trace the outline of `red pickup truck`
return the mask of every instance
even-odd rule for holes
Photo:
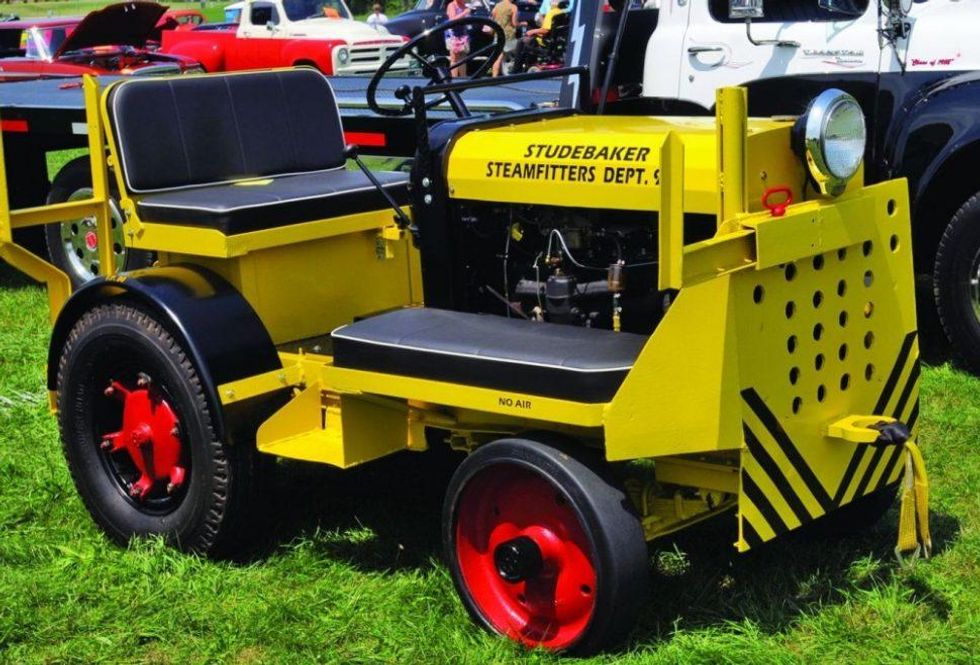
[[[194,58],[209,72],[305,65],[310,65],[329,75],[373,73],[405,41],[405,37],[389,34],[383,27],[376,29],[353,19],[343,0],[245,0],[239,24],[204,25],[188,31],[165,31],[162,36],[161,53]],[[406,69],[410,64],[404,60],[399,66]]]

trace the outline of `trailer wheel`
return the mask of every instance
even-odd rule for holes
[[[93,216],[46,225],[44,230],[47,252],[52,263],[68,275],[75,288],[102,274],[98,253],[98,239],[96,233],[96,222]],[[89,157],[85,156],[75,159],[64,166],[54,178],[47,200],[48,205],[79,200],[91,197],[92,189]],[[113,246],[118,270],[133,270],[149,266],[153,261],[153,253],[127,248],[125,244],[123,216],[115,200],[110,202],[112,214]],[[113,193],[113,199],[119,198]]]
[[[231,446],[216,440],[209,407],[199,377],[180,343],[148,312],[129,304],[115,303],[96,306],[81,317],[69,333],[58,366],[59,423],[65,457],[77,490],[96,523],[114,540],[122,544],[137,536],[160,535],[183,550],[215,555],[229,554],[247,511],[254,478],[255,447],[244,445]]]
[[[622,489],[596,472],[598,464],[578,452],[528,439],[501,439],[482,447],[465,459],[450,481],[443,512],[444,545],[452,577],[466,609],[481,626],[529,646],[584,654],[594,652],[626,637],[647,594],[649,563],[642,527]]]
[[[973,374],[980,374],[980,192],[968,200],[953,217],[943,235],[936,253],[933,282],[935,299],[941,323],[954,351]]]

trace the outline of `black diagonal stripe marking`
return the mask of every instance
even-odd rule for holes
[[[792,488],[787,479],[774,460],[765,449],[760,441],[751,430],[747,424],[743,423],[744,434],[749,452],[775,486],[786,503],[791,509],[801,524],[805,523],[814,519]]]
[[[888,448],[884,446],[876,446],[874,453],[853,495],[852,500],[856,499],[864,495],[866,489],[879,464],[881,459]]]
[[[902,457],[902,453],[905,451],[904,446],[895,446],[888,460],[885,465],[884,469],[875,489],[880,489],[886,486],[890,477],[894,470],[895,466]]]
[[[917,399],[910,413],[908,420],[906,424],[909,430],[912,431],[914,427],[919,415],[919,400]]]
[[[829,512],[834,506],[831,498],[784,430],[776,417],[768,408],[753,388],[749,388],[742,391],[743,398],[771,435],[819,504],[824,512]]]
[[[913,390],[917,384],[920,374],[920,365],[917,359],[913,364],[908,378],[893,412],[893,418],[900,420]]]
[[[854,477],[867,449],[866,445],[858,445],[854,451],[836,492],[833,498],[834,506],[840,506],[848,488]]]
[[[748,519],[743,516],[742,519],[742,528],[743,538],[750,548],[756,547],[762,544],[763,540],[755,529],[751,524]]]
[[[758,510],[774,533],[778,535],[787,532],[789,529],[769,500],[747,472],[743,468],[742,475],[742,491]]]
[[[887,380],[873,412],[876,415],[883,415],[886,407],[891,398],[898,381],[905,366],[909,354],[916,336],[916,331],[912,331],[906,335],[895,363]]]

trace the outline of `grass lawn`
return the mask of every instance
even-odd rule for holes
[[[80,1],[76,0],[57,0],[53,1],[25,2],[0,2],[0,14],[14,14],[22,18],[52,16],[83,16],[91,11],[113,3],[109,0]],[[200,9],[209,22],[223,22],[223,8],[234,1],[218,2],[209,0],[196,2],[163,2],[175,9]]]

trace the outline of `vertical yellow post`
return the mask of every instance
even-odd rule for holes
[[[718,138],[719,191],[718,218],[718,226],[739,214],[747,211],[747,153],[746,149],[747,127],[747,92],[745,88],[737,87],[720,88],[716,94],[716,118]]]
[[[4,246],[13,242],[12,229],[12,225],[10,216],[9,195],[7,184],[5,165],[5,153],[3,145],[2,131],[0,131],[0,187],[2,187],[2,191],[0,191],[0,246]]]
[[[658,262],[659,290],[675,289],[679,290],[682,285],[684,214],[684,146],[682,140],[673,132],[669,132],[665,138],[660,150],[661,170],[661,197],[658,234],[659,253]]]
[[[97,224],[99,267],[99,275],[108,276],[116,273],[115,257],[109,200],[108,173],[105,156],[105,138],[99,111],[99,87],[96,77],[85,74],[83,86],[88,130],[88,141],[93,189],[93,198],[97,205]]]

